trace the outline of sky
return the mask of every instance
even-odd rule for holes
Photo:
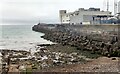
[[[59,10],[67,10],[68,12],[72,12],[78,9],[79,8],[85,8],[87,9],[91,7],[100,8],[102,9],[100,10],[106,10],[106,0],[0,0],[0,24],[5,25],[31,25],[39,23],[37,22],[46,23],[57,23],[61,22],[59,20]],[[109,2],[110,8],[109,6],[111,13],[113,10],[113,4],[114,4],[113,0],[109,0],[110,4]]]

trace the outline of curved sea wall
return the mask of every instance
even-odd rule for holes
[[[119,57],[120,55],[119,38],[119,26],[117,25],[57,25],[51,24],[53,25],[45,24],[38,24],[40,25],[35,25],[32,27],[33,31],[35,31],[45,33],[44,37],[43,35],[42,37],[46,39],[53,41],[51,42],[56,42],[62,44],[63,46],[65,45],[69,45],[75,47],[79,50],[92,51],[93,55],[95,53],[111,57],[109,56],[115,57],[115,56]]]

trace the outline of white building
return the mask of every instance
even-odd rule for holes
[[[108,18],[110,15],[111,17],[111,12],[107,11],[100,11],[100,8],[91,8],[87,9],[81,8],[79,10],[71,13],[67,13],[66,10],[60,10],[60,20],[62,24],[93,24],[94,23],[99,24],[101,19],[102,21],[104,18],[104,20]]]
[[[70,15],[73,13],[66,13],[66,10],[60,10],[59,14],[60,20],[60,21],[62,24],[66,24],[70,23]]]

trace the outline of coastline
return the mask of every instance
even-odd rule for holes
[[[119,63],[118,57],[119,55],[118,54],[113,56],[113,52],[112,54],[111,51],[107,50],[108,49],[115,48],[111,45],[110,45],[109,41],[111,41],[111,35],[112,35],[112,38],[117,36],[112,34],[117,34],[117,29],[115,29],[112,27],[107,29],[104,26],[99,28],[98,26],[91,27],[86,25],[87,26],[74,26],[64,25],[66,26],[60,25],[49,25],[45,24],[47,25],[35,25],[32,29],[37,32],[41,32],[45,34],[44,36],[40,36],[43,38],[52,42],[54,42],[57,44],[38,44],[35,49],[35,51],[33,54],[31,49],[28,52],[24,51],[8,51],[1,57],[4,57],[4,67],[3,71],[8,72],[51,72],[94,72],[102,72],[100,71],[109,72],[118,72],[118,61]],[[113,41],[113,45],[118,42],[116,38],[114,39],[112,39]],[[100,29],[103,28],[107,30]],[[108,52],[106,54],[106,51],[110,51]],[[103,49],[103,47],[104,48],[104,52]],[[109,47],[107,48],[104,47]],[[102,51],[99,50],[101,49]],[[107,62],[109,61],[110,63]],[[107,36],[107,40],[106,38]]]
[[[110,52],[108,52],[110,50],[104,49],[104,51],[100,51],[104,48],[103,47],[111,45],[110,49],[114,49],[116,51],[110,42],[111,41],[113,41],[113,44],[118,42],[116,36],[117,38],[118,26],[119,25],[96,25],[92,26],[92,29],[90,25],[80,26],[72,26],[72,27],[67,25],[67,27],[66,26],[58,25],[56,29],[56,26],[52,26],[52,30],[51,27],[51,26],[46,25],[42,25],[42,28],[41,25],[37,25],[33,27],[33,29],[34,31],[41,32],[45,33],[45,35],[41,37],[51,41],[55,42],[63,46],[63,47],[67,46],[76,48],[73,50],[77,50],[77,52],[81,52],[83,55],[85,51],[89,53],[85,53],[84,57],[85,56],[90,59],[91,57],[92,59],[88,61],[88,62],[84,64],[86,65],[82,64],[73,64],[64,66],[60,66],[48,69],[42,70],[39,71],[46,72],[50,72],[48,71],[57,72],[88,72],[103,72],[101,71],[108,72],[117,72],[119,71],[118,66],[118,61],[119,63],[118,57],[120,56],[118,53],[117,55]],[[79,39],[80,39],[78,36],[82,37],[78,34],[81,34],[83,39],[82,41],[88,40],[86,39],[93,39],[90,41],[93,41],[98,44],[94,45],[91,45],[94,46],[94,49],[90,48],[91,46],[86,41],[86,43],[84,42],[83,45],[78,47],[79,43],[80,43]],[[81,27],[86,30],[88,30],[84,28],[88,28],[91,32],[81,31],[83,32],[78,33],[77,34],[75,30],[74,32],[72,28],[76,28],[81,29]],[[59,52],[62,52],[62,48],[61,47],[61,51],[60,49]],[[85,68],[89,66],[90,67],[89,69]],[[70,49],[65,49],[69,51],[64,51],[66,52],[70,51],[68,50]],[[62,46],[57,45],[59,46],[55,45],[58,47],[60,47]],[[53,49],[55,52],[54,47],[50,49]],[[111,62],[108,64],[107,64],[108,62],[107,61]],[[93,65],[93,67],[91,66],[88,65]],[[118,47],[117,43],[116,46],[117,47]],[[113,66],[115,67],[113,70]],[[75,36],[76,34],[77,36],[77,37]],[[95,48],[98,47],[98,49]],[[105,44],[104,46],[102,45]],[[60,48],[55,48],[58,49]],[[119,49],[118,52],[119,54]],[[67,28],[67,30],[65,29]],[[77,31],[79,31],[78,29]],[[70,32],[71,30],[71,34]],[[100,38],[99,36],[100,34]],[[106,37],[104,37],[105,35]],[[107,39],[105,38],[107,37]],[[115,36],[115,40],[114,38]],[[88,42],[90,42],[89,40]],[[85,60],[87,60],[86,58]],[[97,61],[97,65],[96,63]],[[78,66],[78,70],[77,68]],[[102,28],[104,29],[101,29]],[[71,35],[72,34],[74,35]],[[104,36],[101,36],[102,35]],[[93,37],[95,38],[92,38]],[[113,39],[110,39],[111,38]],[[87,48],[84,48],[85,47]],[[95,49],[97,50],[94,50]],[[106,52],[107,50],[107,53]],[[87,54],[89,55],[86,55]],[[96,54],[98,55],[95,55]],[[87,57],[88,56],[90,57]],[[101,60],[103,61],[100,61]],[[113,63],[115,64],[112,64]],[[96,66],[98,67],[95,67]]]
[[[120,56],[120,52],[118,45],[119,47],[118,36],[118,29],[119,25],[90,25],[92,26],[88,25],[79,25],[81,26],[77,25],[55,25],[49,26],[48,24],[44,25],[40,24],[42,25],[36,25],[32,27],[33,31],[41,32],[45,33],[45,35],[41,37],[43,38],[51,41],[54,42],[61,44],[64,46],[65,45],[69,45],[77,48],[81,50],[93,51],[91,52],[95,53],[105,56],[112,57],[116,57]],[[51,28],[52,26],[52,30]]]
[[[0,46],[1,48],[0,49],[4,49],[15,50],[25,50],[29,51],[29,49],[31,49],[35,50],[35,46],[39,44],[49,44],[53,43],[48,40],[46,40],[40,37],[41,36],[45,35],[44,34],[39,32],[40,33],[32,31],[32,26],[34,25],[3,25],[2,28],[2,38],[0,40]]]

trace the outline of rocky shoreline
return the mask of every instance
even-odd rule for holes
[[[32,29],[37,32],[41,32],[46,34],[45,35],[41,37],[48,40],[49,40],[53,42],[58,43],[58,44],[51,46],[47,46],[46,48],[52,52],[54,52],[54,51],[59,53],[67,53],[68,56],[70,52],[71,53],[74,52],[78,54],[74,57],[74,61],[78,61],[71,64],[67,64],[67,62],[63,64],[45,69],[39,70],[37,71],[46,72],[119,72],[119,58],[120,54],[119,39],[119,35],[118,30],[119,32],[119,26],[117,25],[96,25],[92,26],[88,25],[53,25],[43,24],[34,25]],[[80,61],[81,59],[76,57],[83,56],[82,59],[85,61],[82,63],[83,60],[81,61]],[[69,49],[74,48],[72,51]],[[68,60],[69,63],[72,61]],[[76,58],[78,59],[75,60],[75,57]],[[64,47],[68,46],[67,47],[67,48]],[[66,60],[68,58],[67,56]],[[71,59],[73,59],[72,57]],[[60,59],[59,61],[61,61]],[[63,61],[65,61],[64,59]],[[84,53],[85,52],[87,53]]]
[[[76,48],[68,46],[64,46],[57,44],[56,45],[44,46],[44,48],[41,48],[41,46],[38,46],[33,54],[32,55],[31,51],[14,50],[4,50],[0,52],[2,55],[2,71],[3,73],[16,72],[41,72],[45,71],[45,72],[56,67],[60,67],[73,64],[79,64],[86,63],[92,60],[92,58],[87,57],[79,52],[74,49]]]
[[[73,47],[75,47],[79,50],[91,51],[93,54],[96,53],[104,56],[111,57],[119,57],[120,55],[119,42],[118,37],[119,39],[118,34],[119,26],[117,25],[113,26],[115,25],[102,25],[104,26],[100,25],[92,26],[88,25],[90,26],[84,25],[86,26],[70,25],[55,25],[41,24],[37,24],[39,25],[34,25],[32,29],[34,30],[32,31],[35,31],[45,33],[45,35],[41,37],[44,38],[53,42],[54,42],[64,45],[62,46],[67,45],[69,45]]]
[[[45,35],[41,37],[48,40],[49,40],[56,43],[57,44],[38,44],[35,48],[34,53],[30,51],[33,51],[31,50],[27,51],[17,50],[4,50],[0,52],[2,55],[1,54],[2,60],[2,71],[5,72],[50,72],[118,72],[119,70],[119,62],[120,50],[118,44],[119,43],[118,36],[118,26],[87,26],[61,25],[57,25],[39,24],[32,27],[33,30],[39,32],[45,33]],[[103,57],[106,56],[108,57]]]

